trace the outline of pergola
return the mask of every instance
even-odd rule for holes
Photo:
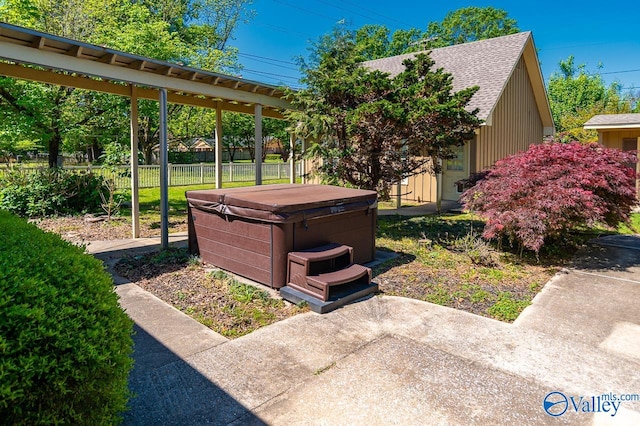
[[[221,159],[222,155],[222,110],[251,114],[255,116],[255,132],[256,184],[261,185],[262,133],[261,117],[282,119],[284,110],[292,108],[281,88],[227,75],[215,73],[118,51],[9,24],[0,22],[0,75],[46,83],[113,94],[131,98],[130,126],[131,130],[131,154],[132,232],[134,239],[139,237],[139,211],[137,155],[138,149],[138,99],[159,100],[160,134],[161,239],[163,248],[168,247],[168,179],[167,102],[216,109],[215,154],[216,169],[215,188],[221,187],[222,177]],[[295,180],[293,148],[295,135],[291,135],[290,177],[292,184]]]

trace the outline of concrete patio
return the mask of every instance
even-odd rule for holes
[[[323,315],[306,313],[272,325],[235,340],[227,340],[135,285],[117,280],[121,304],[136,323],[135,354],[136,365],[129,380],[136,395],[124,420],[127,425],[275,424],[361,425],[414,424],[554,424],[640,425],[640,400],[603,404],[600,395],[640,395],[640,236],[605,237],[577,256],[575,264],[552,279],[513,325],[425,302],[379,295]],[[128,249],[140,249],[138,242],[91,243],[87,249],[110,263]],[[557,403],[548,407],[556,417],[546,413],[542,403],[550,392]]]

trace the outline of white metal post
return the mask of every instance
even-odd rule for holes
[[[222,130],[222,110],[218,107],[216,110],[216,119],[215,142],[215,188],[218,189],[222,187]]]
[[[161,240],[162,248],[166,250],[169,246],[168,231],[168,151],[167,128],[167,91],[164,87],[159,90],[159,146],[160,168],[160,186],[161,220]]]
[[[258,104],[255,104],[255,147],[255,169],[256,167],[255,175],[256,179],[255,181],[256,185],[262,185],[262,105]]]
[[[130,135],[131,155],[130,159],[131,177],[131,204],[132,226],[132,238],[140,238],[139,202],[139,186],[138,163],[138,111],[137,86],[130,84],[130,97],[131,101],[130,116]]]

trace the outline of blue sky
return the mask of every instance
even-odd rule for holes
[[[325,0],[254,0],[252,7],[256,14],[250,22],[239,27],[231,44],[239,48],[241,62],[246,69],[241,74],[247,79],[273,84],[283,83],[296,87],[299,73],[293,59],[297,56],[307,57],[309,42],[330,31],[336,23],[344,19],[354,30],[366,24],[384,24],[392,30],[416,27],[424,30],[430,21],[442,21],[448,12],[469,6],[492,7],[506,10],[511,18],[515,19],[521,31],[532,31],[545,81],[558,69],[558,62],[573,54],[576,64],[586,64],[586,70],[593,73],[600,72],[607,83],[618,81],[625,87],[640,91],[640,1],[614,0],[606,2],[566,1],[562,0],[514,1],[437,1]]]

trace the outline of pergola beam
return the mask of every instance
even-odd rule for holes
[[[112,94],[126,97],[130,96],[130,91],[127,85],[113,82],[63,73],[56,73],[46,70],[14,64],[0,62],[0,75],[34,81]],[[189,96],[172,92],[168,92],[168,102],[178,104],[210,108],[219,108],[230,111],[253,115],[254,108],[222,100],[214,101],[210,98],[206,98],[195,96]],[[138,87],[138,98],[159,101],[158,89]],[[283,119],[283,115],[277,110],[263,108],[263,115],[270,118]]]
[[[226,110],[254,115],[256,124],[255,132],[256,144],[256,184],[261,184],[262,116],[283,119],[282,111],[291,108],[281,89],[236,77],[208,72],[113,50],[0,22],[0,75],[21,79],[112,94],[131,98],[130,124],[131,134],[132,231],[134,239],[139,237],[138,174],[137,169],[138,133],[138,99],[149,99],[159,101],[160,129],[160,144],[161,240],[163,249],[168,247],[168,167],[167,102],[216,109],[216,186],[221,187],[222,126],[221,111]]]
[[[11,43],[0,40],[0,55],[6,60],[32,64],[48,68],[63,70],[73,73],[80,73],[100,77],[105,79],[126,82],[142,86],[160,87],[165,88],[169,91],[186,92],[225,99],[230,99],[245,103],[260,104],[269,107],[285,109],[290,108],[290,103],[284,99],[263,94],[210,84],[141,71],[121,66],[78,58],[57,53]],[[236,86],[241,86],[238,79]]]

